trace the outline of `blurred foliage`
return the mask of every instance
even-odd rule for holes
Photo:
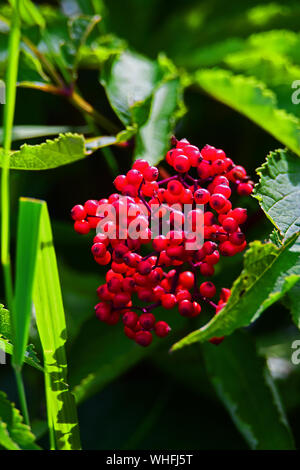
[[[300,443],[300,401],[299,396],[300,368],[291,364],[291,343],[300,336],[297,327],[291,323],[289,309],[299,328],[299,281],[284,299],[284,304],[261,301],[265,314],[249,326],[246,343],[237,332],[219,347],[195,345],[172,355],[167,353],[172,344],[205,323],[208,318],[187,322],[172,312],[168,313],[173,330],[169,339],[157,341],[147,351],[127,340],[120,328],[98,324],[92,313],[96,298],[95,289],[104,279],[106,269],[94,264],[89,251],[90,236],[83,238],[73,233],[68,211],[74,204],[92,198],[98,199],[113,191],[111,167],[124,172],[135,156],[142,156],[156,163],[163,159],[172,131],[201,147],[208,143],[224,149],[228,155],[244,166],[256,181],[255,169],[261,166],[270,151],[284,145],[299,156],[283,152],[282,166],[290,157],[297,168],[300,151],[300,106],[292,102],[293,82],[300,79],[300,6],[294,1],[231,0],[225,4],[220,0],[160,2],[156,0],[61,0],[49,4],[40,0],[36,9],[27,1],[24,5],[14,148],[11,158],[12,214],[12,235],[16,225],[16,201],[20,195],[45,199],[49,206],[59,267],[69,340],[66,346],[69,366],[69,381],[79,405],[79,418],[83,448],[143,448],[196,449],[292,448],[293,443],[284,413],[277,408],[285,407],[296,445]],[[299,215],[298,190],[287,185],[291,180],[287,166],[284,171],[285,191],[292,194],[288,208],[281,206],[275,214],[270,212],[270,193],[276,202],[282,186],[271,167],[269,181],[265,172],[260,184],[261,210],[255,199],[240,202],[248,208],[247,234],[249,240],[268,240],[274,224],[284,235],[286,226],[294,227],[289,236],[297,233],[298,222],[283,220],[282,215]],[[246,293],[243,313],[247,317],[247,302],[252,302],[248,316],[257,319],[254,301],[270,291],[278,300],[286,291],[282,280],[287,264],[281,266],[272,287],[254,271],[261,267],[268,267],[269,258],[260,261],[261,254],[257,248],[257,265],[248,267],[256,285]],[[41,373],[26,366],[30,413],[36,420],[35,430],[43,447],[48,445],[44,424],[46,417]],[[230,287],[236,279],[236,291],[241,293],[245,272],[239,277],[242,267],[242,254],[226,260],[216,269],[216,287]],[[0,6],[0,79],[4,76],[7,60],[7,38],[11,11],[8,3]],[[12,400],[16,399],[9,367],[1,367],[1,387]],[[40,356],[42,352],[34,323],[31,328],[31,338]],[[259,244],[264,252],[272,244],[255,241],[251,254]],[[8,329],[4,315],[0,332],[4,337]],[[285,249],[272,245],[272,257]],[[37,359],[28,353],[26,362],[38,364]],[[280,390],[283,404],[277,398],[276,385]],[[233,328],[250,323],[239,320]],[[221,397],[229,415],[223,409],[217,396]],[[230,306],[233,319],[239,311]],[[54,140],[45,140],[49,135],[59,136]],[[268,365],[267,382],[263,370]]]

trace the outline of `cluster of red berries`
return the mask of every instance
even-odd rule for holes
[[[111,265],[106,275],[106,282],[96,290],[100,301],[95,307],[97,318],[109,324],[116,324],[122,318],[125,334],[141,346],[147,346],[152,342],[153,332],[160,337],[166,337],[171,328],[164,320],[157,320],[152,311],[161,305],[164,309],[172,309],[177,305],[179,314],[186,317],[198,317],[205,302],[218,313],[225,305],[230,295],[230,290],[222,288],[217,305],[211,300],[216,294],[215,285],[210,281],[199,282],[199,275],[206,277],[214,275],[214,268],[221,256],[232,256],[246,248],[245,236],[240,227],[247,220],[247,210],[242,208],[233,208],[229,199],[234,188],[241,197],[252,193],[253,185],[243,167],[235,164],[222,150],[206,145],[201,151],[185,139],[178,141],[173,137],[173,147],[166,155],[166,161],[177,171],[174,176],[157,182],[160,171],[143,159],[136,160],[126,175],[120,175],[113,181],[118,193],[113,193],[106,199],[88,201],[83,205],[77,205],[72,209],[75,231],[84,234],[97,227],[97,232],[91,249],[96,262],[102,265]],[[204,243],[195,249],[187,249],[186,244],[190,237],[186,230],[176,230],[177,224],[186,222],[191,231],[195,230],[201,217]],[[168,212],[168,233],[154,236],[151,230],[150,219],[160,220]],[[152,244],[153,251],[145,256],[141,255],[144,245]],[[139,236],[132,236],[129,227],[133,222]],[[136,298],[147,305],[142,307],[133,303]],[[122,223],[120,214],[126,212],[126,224]],[[223,338],[212,338],[211,341],[217,344]],[[186,214],[183,207],[188,204],[191,210]],[[104,213],[98,210],[105,205]],[[205,209],[199,209],[200,203]]]

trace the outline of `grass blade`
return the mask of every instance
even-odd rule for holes
[[[12,315],[13,323],[14,348],[13,357],[13,363],[15,367],[21,368],[24,360],[24,356],[28,340],[29,329],[32,306],[32,302],[33,286],[35,273],[39,239],[40,219],[42,206],[36,200],[24,198],[20,198],[19,209],[17,240],[16,273],[16,280],[14,304]]]
[[[47,408],[51,447],[62,450],[69,450],[80,449],[80,440],[75,401],[67,383],[67,363],[64,345],[67,339],[65,317],[55,252],[53,244],[52,231],[47,206],[44,201],[38,201],[42,209],[38,258],[33,298],[36,314],[37,326],[43,350]]]

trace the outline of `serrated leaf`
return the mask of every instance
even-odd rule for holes
[[[10,158],[10,168],[18,170],[43,170],[55,168],[70,163],[77,161],[86,157],[84,143],[84,139],[83,135],[67,133],[68,134],[61,134],[57,139],[49,140],[41,144],[32,146],[27,144],[22,145],[18,151],[12,151]],[[1,148],[0,155],[0,165],[1,167],[4,153]]]
[[[243,114],[265,130],[300,156],[300,120],[295,116],[278,107],[275,94],[270,90],[261,82],[252,77],[248,77],[241,75],[235,75],[227,70],[217,69],[204,69],[197,72],[195,76],[195,80],[201,88],[216,99]]]
[[[216,391],[234,422],[252,449],[261,450],[274,450],[295,449],[291,432],[274,384],[266,367],[264,359],[258,356],[252,340],[248,335],[236,332],[217,347],[210,344],[203,345],[203,352],[209,377],[215,387]]]
[[[35,437],[28,426],[23,422],[23,418],[18,409],[16,409],[13,403],[9,402],[4,392],[0,392],[0,445],[9,450],[38,450],[41,448],[35,444]]]
[[[35,352],[33,344],[29,344],[26,349],[24,357],[24,362],[42,372],[43,372],[43,369],[41,365],[40,366],[40,361]],[[0,334],[0,351],[4,350],[5,354],[13,355],[13,345],[9,339]]]
[[[287,294],[284,300],[284,304],[288,309],[289,307],[292,317],[292,318],[295,324],[298,328],[300,331],[300,283],[298,282]]]
[[[244,268],[241,274],[234,283],[232,289],[232,293],[225,307],[204,326],[198,330],[191,333],[180,341],[173,345],[172,350],[174,351],[193,343],[206,341],[215,336],[227,336],[237,329],[243,327],[247,326],[259,317],[264,310],[282,297],[287,291],[293,287],[298,280],[300,275],[300,249],[296,242],[299,234],[294,234],[280,249],[271,243],[263,243],[259,241],[252,242],[244,257]]]
[[[259,182],[255,187],[254,196],[258,201],[265,214],[280,232],[285,240],[294,234],[300,231],[300,159],[288,151],[280,149],[275,152],[271,152],[267,157],[266,162],[256,171],[260,178]]]

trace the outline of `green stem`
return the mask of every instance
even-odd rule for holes
[[[22,369],[17,366],[14,367],[14,368],[17,386],[20,403],[21,408],[24,419],[24,422],[30,427],[30,423],[28,409],[26,399],[25,390],[22,375],[21,370]]]
[[[16,93],[16,86],[18,69],[20,34],[19,0],[15,2],[15,10],[13,13],[11,29],[9,39],[8,58],[8,65],[6,77],[6,103],[4,107],[3,129],[4,155],[3,166],[1,178],[1,261],[3,265],[6,300],[10,310],[12,307],[13,293],[9,242],[10,240],[10,195],[9,172],[9,157],[11,146],[12,132],[15,109]]]
[[[16,89],[19,59],[19,49],[21,33],[20,28],[20,23],[19,0],[15,0],[9,38],[8,55],[8,64],[6,76],[6,103],[4,107],[3,130],[3,137],[4,153],[3,166],[1,176],[1,261],[3,269],[6,301],[12,316],[13,302],[13,289],[10,254],[10,178],[9,180],[10,173],[9,162],[12,138],[13,123],[14,119],[16,98]],[[20,403],[25,422],[29,425],[29,418],[21,369],[15,367],[15,373]]]

